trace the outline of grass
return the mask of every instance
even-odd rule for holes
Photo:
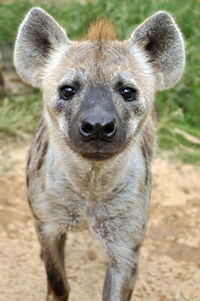
[[[54,16],[62,26],[66,28],[69,38],[77,38],[86,32],[89,24],[99,16],[106,16],[112,19],[118,31],[118,38],[125,38],[129,36],[135,27],[139,24],[148,16],[159,10],[166,10],[174,16],[183,33],[185,39],[187,59],[186,69],[180,82],[173,88],[169,90],[157,93],[158,126],[159,130],[158,141],[159,150],[166,150],[184,161],[193,163],[200,162],[200,145],[192,143],[185,137],[174,131],[178,128],[200,139],[200,67],[200,37],[199,22],[200,0],[194,0],[189,1],[183,0],[162,0],[158,1],[152,0],[143,1],[139,0],[128,0],[86,1],[82,3],[74,1],[35,1],[15,0],[11,2],[0,3],[0,48],[9,45],[13,45],[18,27],[23,18],[24,14],[33,6],[41,6]],[[23,95],[22,91],[19,95],[7,95],[0,98],[0,139],[6,135],[17,136],[24,139],[32,133],[39,116],[41,108],[41,97],[38,91],[33,89],[29,95]]]
[[[41,114],[42,107],[41,96],[40,92],[36,89],[32,89],[30,94],[27,95],[23,89],[20,95],[8,95],[3,97],[0,101],[1,102],[0,107],[0,139],[5,138],[5,135],[15,138],[18,138],[26,140],[31,138],[34,129],[36,125]]]

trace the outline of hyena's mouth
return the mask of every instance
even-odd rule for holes
[[[120,136],[115,138],[117,139],[111,142],[104,141],[100,139],[96,139],[91,141],[83,141],[79,139],[75,139],[76,136],[74,134],[73,139],[67,139],[67,143],[70,148],[76,153],[80,155],[84,158],[88,160],[101,161],[110,159],[114,157],[126,149],[130,141],[126,139],[125,135],[123,136],[123,140]]]
[[[84,158],[90,160],[97,161],[101,161],[105,160],[110,159],[114,156],[114,154],[108,153],[102,153],[104,154],[95,152],[93,153],[78,153]]]
[[[112,143],[101,141],[95,141],[85,142],[79,141],[79,143],[73,143],[76,141],[67,141],[68,146],[76,153],[80,155],[84,158],[90,160],[99,161],[106,160],[110,159],[122,151],[123,147],[121,146],[122,147],[117,146]]]

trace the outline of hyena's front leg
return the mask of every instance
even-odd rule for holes
[[[40,227],[36,221],[36,230],[41,247],[41,257],[44,262],[47,278],[47,301],[67,301],[69,296],[69,286],[67,281],[65,272],[64,255],[64,249],[66,238],[66,234],[59,235],[59,236],[54,238],[54,232],[51,237],[47,237],[46,238],[41,225]]]
[[[134,217],[132,218],[123,216],[123,218],[113,217],[109,218],[109,217],[98,216],[92,224],[91,230],[92,229],[101,241],[108,254],[110,259],[104,283],[103,294],[103,301],[130,301],[137,276],[139,259],[140,248],[142,244],[144,236],[144,220],[134,224]]]
[[[106,274],[103,291],[103,301],[130,301],[135,283],[136,277],[137,277],[138,257],[133,254],[133,258],[134,258],[133,262],[128,262],[122,258],[113,256],[110,259],[109,265]]]

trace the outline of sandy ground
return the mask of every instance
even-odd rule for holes
[[[189,165],[173,164],[161,159],[155,159],[153,166],[153,188],[150,220],[148,230],[141,254],[140,272],[132,300],[158,301],[177,300],[196,301],[200,300],[200,186],[200,169]],[[39,301],[45,300],[46,286],[44,268],[39,256],[39,246],[34,231],[31,217],[25,195],[24,171],[27,146],[2,147],[0,158],[0,301]],[[85,231],[81,233],[69,233],[66,251],[66,267],[71,288],[70,301],[100,301],[104,275],[107,263],[107,257],[99,242],[89,232]]]

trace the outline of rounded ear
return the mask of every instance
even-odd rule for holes
[[[61,52],[69,42],[66,36],[65,32],[51,16],[41,9],[36,7],[31,9],[26,16],[19,29],[15,45],[14,54],[14,63],[17,70],[22,79],[28,83],[36,87],[41,87],[42,71],[48,59],[50,54],[55,50]]]
[[[174,85],[179,79],[184,69],[185,61],[185,57],[184,44],[182,36],[179,30],[172,17],[168,13],[164,11],[160,11],[153,15],[142,23],[136,30],[132,33],[130,41],[130,49],[134,52],[134,47],[138,48],[145,53],[147,58],[147,62],[153,66],[154,74],[156,80],[155,84],[155,88],[158,90],[166,89]]]

